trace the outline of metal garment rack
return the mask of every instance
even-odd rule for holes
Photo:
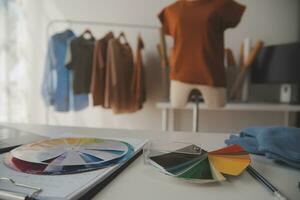
[[[55,24],[69,24],[74,25],[72,24],[81,25],[102,26],[107,27],[120,27],[138,29],[145,29],[154,30],[158,30],[162,27],[150,25],[137,24],[125,23],[107,22],[96,21],[78,20],[60,19],[53,19],[55,20],[50,20],[47,26],[47,36],[49,36],[51,27]]]
[[[128,28],[133,29],[137,29],[156,30],[158,31],[162,28],[158,26],[148,25],[139,24],[123,23],[110,22],[94,21],[81,20],[61,19],[52,19],[54,20],[50,20],[47,25],[47,37],[45,38],[49,38],[51,34],[51,29],[54,25],[59,24],[79,25],[83,26],[85,25],[94,26],[113,27]],[[50,122],[49,116],[50,112],[50,109],[48,105],[46,112],[46,122],[48,126]]]

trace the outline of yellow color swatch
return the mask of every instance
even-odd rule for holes
[[[211,162],[209,162],[210,164],[210,168],[211,166],[212,173],[214,180],[223,181],[224,181],[227,179],[217,170],[216,169]]]
[[[223,155],[212,155],[208,154],[211,156],[224,158],[238,160],[243,160],[241,161],[246,160],[250,161],[250,156],[249,155],[237,156]]]
[[[209,160],[216,170],[217,170],[222,173],[236,176],[243,172],[249,165],[250,163],[250,159],[238,159],[222,157],[211,155],[208,156]]]

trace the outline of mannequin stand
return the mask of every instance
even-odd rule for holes
[[[199,124],[198,126],[199,120],[199,106],[200,102],[203,102],[203,100],[201,92],[197,89],[193,89],[190,94],[188,100],[188,102],[190,102],[194,103],[193,110],[193,132],[198,132],[199,130]]]
[[[175,80],[171,80],[170,91],[170,101],[172,108],[185,108],[188,101],[195,103],[195,106],[193,106],[193,132],[198,132],[198,130],[199,106],[200,102],[204,101],[208,108],[212,108],[216,109],[217,108],[224,107],[226,103],[226,88],[208,86],[204,85],[191,84],[182,82]]]

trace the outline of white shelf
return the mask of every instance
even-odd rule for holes
[[[199,106],[200,111],[201,110],[205,110],[226,111],[263,111],[284,112],[300,112],[300,105],[283,104],[271,103],[228,103],[225,107],[221,108],[209,108],[203,103],[202,102]],[[192,110],[194,107],[192,103],[188,103],[186,107],[182,108],[173,108],[169,102],[158,102],[157,104],[156,102],[156,107],[160,109],[175,109]]]
[[[214,111],[232,111],[265,112],[280,112],[284,113],[284,120],[283,125],[287,126],[290,125],[290,114],[293,113],[300,112],[300,105],[283,104],[277,103],[228,103],[225,107],[219,108],[208,108],[204,103],[200,103],[199,108],[199,110]],[[155,104],[157,108],[162,110],[162,130],[165,131],[173,131],[174,129],[174,110],[190,110],[195,112],[195,108],[194,104],[190,103],[188,103],[185,107],[181,108],[173,108],[169,102],[159,102]],[[195,121],[193,120],[195,124],[196,122]]]

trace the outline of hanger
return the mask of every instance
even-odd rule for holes
[[[72,29],[72,23],[71,22],[67,20],[66,23],[66,28],[64,29],[64,33],[73,32]]]
[[[83,32],[82,36],[86,39],[90,39],[94,38],[93,34],[92,33],[89,29],[87,29]],[[89,37],[88,38],[86,37],[88,34]]]
[[[105,36],[105,38],[114,38],[114,33],[111,31],[109,31]]]
[[[128,41],[126,37],[124,32],[121,32],[118,37],[119,41],[122,37],[127,45],[128,43]]]

